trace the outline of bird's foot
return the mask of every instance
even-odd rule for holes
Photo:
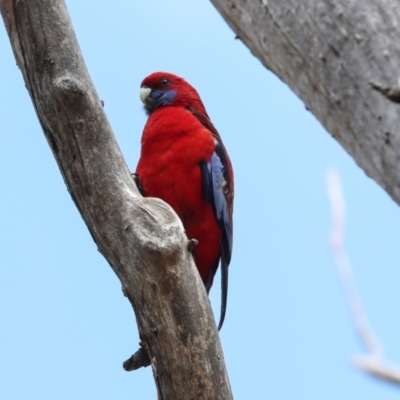
[[[141,183],[139,176],[135,173],[131,173],[131,177],[132,176],[135,183],[138,189],[142,196],[144,196],[144,188],[142,184]]]
[[[198,245],[198,240],[196,239],[189,239],[187,246],[189,252],[192,252],[194,248]]]

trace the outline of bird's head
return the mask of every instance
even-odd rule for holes
[[[173,74],[164,72],[155,72],[144,79],[141,84],[140,95],[140,100],[144,103],[146,110],[150,113],[160,107],[171,105],[181,107],[190,107],[205,112],[204,106],[196,90],[182,78]]]

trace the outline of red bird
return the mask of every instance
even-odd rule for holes
[[[232,219],[234,190],[232,165],[220,136],[212,123],[196,90],[182,78],[172,74],[163,72],[156,72],[144,79],[141,85],[140,97],[149,115],[141,140],[141,155],[136,172],[137,177],[143,196],[160,198],[169,204],[181,219],[188,238],[198,239],[198,244],[193,251],[194,260],[208,294],[211,288],[216,271],[221,260],[222,295],[220,319],[218,329],[222,327],[226,311],[228,284],[228,267],[230,262],[232,249]]]

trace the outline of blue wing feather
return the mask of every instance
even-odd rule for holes
[[[233,225],[232,220],[234,191],[232,166],[224,146],[218,132],[210,120],[207,114],[187,105],[186,109],[192,113],[211,133],[215,139],[216,147],[210,161],[200,163],[202,174],[203,189],[206,199],[213,207],[219,226],[221,234],[221,311],[218,329],[220,330],[224,321],[226,311],[228,287],[228,267],[231,259],[233,235]],[[207,292],[210,290],[213,277],[218,267],[218,261],[212,270],[211,268],[210,275],[205,284]]]
[[[208,202],[212,204],[221,232],[221,285],[222,289],[221,310],[220,320],[217,329],[221,329],[225,317],[227,301],[228,285],[228,267],[230,262],[232,247],[232,237],[233,235],[231,217],[226,196],[226,192],[228,184],[227,179],[227,164],[222,161],[226,161],[224,150],[217,142],[216,149],[208,163],[204,162],[201,165],[203,184],[203,188],[205,196]],[[214,270],[210,271],[210,277],[209,282],[211,282],[217,268],[217,263]],[[207,286],[207,291],[211,288]]]
[[[219,146],[217,143],[216,150],[208,163],[204,162],[201,165],[203,186],[203,190],[207,201],[212,204],[222,235],[222,249],[229,265],[232,248],[232,224],[226,196],[226,187],[228,184],[225,173],[226,167],[222,162],[219,150]]]

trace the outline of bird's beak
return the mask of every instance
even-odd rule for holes
[[[139,95],[140,95],[140,100],[146,105],[147,105],[147,101],[151,93],[151,89],[147,87],[143,86],[144,87],[141,87]]]

